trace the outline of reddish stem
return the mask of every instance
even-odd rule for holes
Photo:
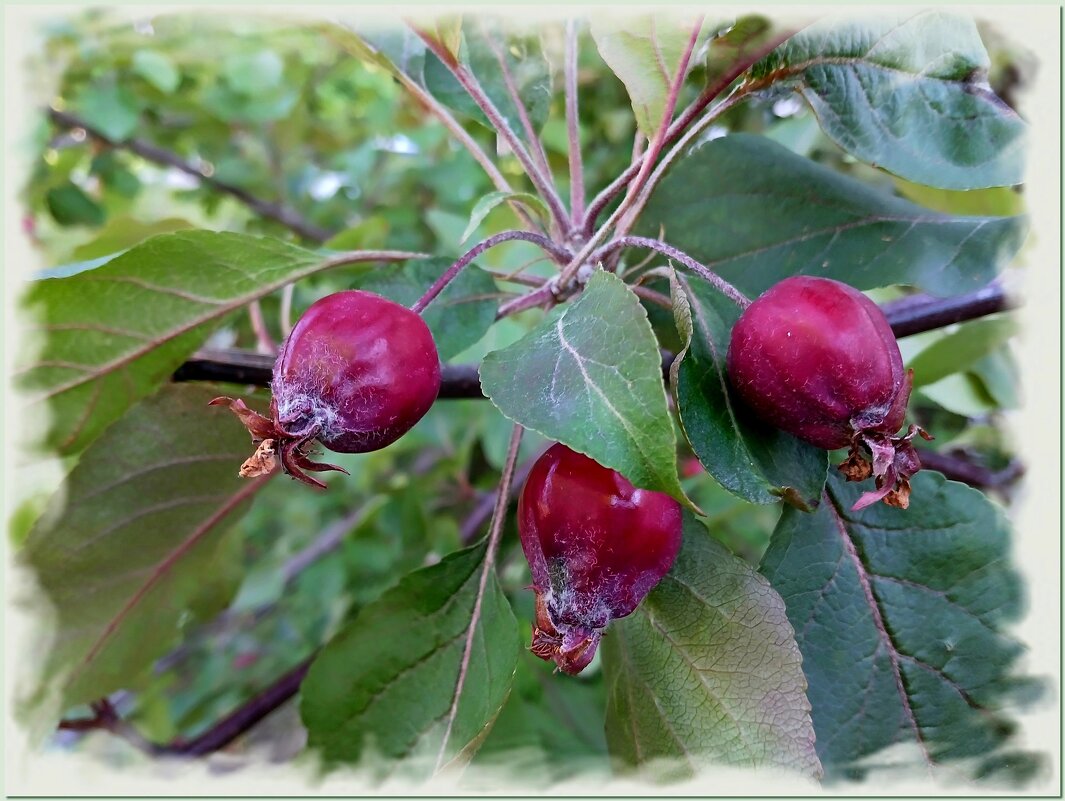
[[[569,152],[571,214],[575,225],[579,225],[584,216],[585,193],[583,164],[579,136],[578,93],[578,67],[579,43],[575,20],[569,19],[566,24],[565,65],[565,99]]]
[[[587,263],[593,250],[605,237],[611,228],[620,221],[622,226],[627,224],[626,212],[654,164],[654,160],[662,146],[679,97],[680,89],[683,83],[694,47],[702,27],[703,18],[700,15],[679,63],[676,74],[670,88],[662,118],[643,161],[634,184],[630,186],[626,197],[604,225],[586,242],[581,250],[562,271],[559,277],[558,285],[564,289],[571,284],[582,266]]]
[[[626,236],[611,241],[593,253],[591,257],[594,261],[600,260],[610,253],[622,248],[631,247],[650,249],[676,260],[706,280],[741,308],[746,308],[752,302],[740,290],[682,251],[662,241],[636,236]]]
[[[773,39],[755,51],[738,60],[712,84],[706,88],[694,102],[686,108],[670,126],[665,137],[664,144],[669,144],[688,128],[709,104],[730,86],[735,80],[752,66],[793,35],[794,31],[789,30]],[[589,206],[583,222],[582,231],[585,236],[590,236],[595,228],[596,221],[606,207],[632,180],[642,169],[646,154],[633,161],[628,168],[594,198]]]
[[[572,257],[567,250],[545,236],[527,231],[512,230],[497,234],[483,241],[468,251],[450,266],[429,288],[422,297],[410,307],[413,312],[420,313],[435,299],[458,274],[461,270],[473,261],[478,255],[503,242],[518,240],[530,242],[540,246],[543,250],[561,261]]]
[[[437,40],[411,22],[407,22],[411,28],[449,71],[485,115],[489,122],[510,147],[551,212],[560,231],[568,234],[570,226],[569,218],[555,189],[551,183],[549,175],[543,175],[530,155],[505,118],[485,92],[475,77]]]

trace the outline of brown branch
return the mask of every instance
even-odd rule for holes
[[[962,455],[948,452],[939,452],[921,448],[918,451],[922,467],[940,472],[949,479],[962,482],[974,487],[991,490],[1004,489],[1018,480],[1024,473],[1024,465],[1018,461],[1012,461],[1005,467],[999,470],[993,470],[974,462]]]
[[[305,659],[258,694],[210,727],[207,731],[190,740],[176,740],[166,745],[157,746],[156,754],[186,757],[200,757],[222,749],[244,734],[290,699],[295,696],[311,664],[317,655],[316,653]]]
[[[269,387],[271,381],[275,357],[246,350],[234,349],[201,349],[173,373],[172,379],[176,382],[203,381],[222,382],[254,386]],[[482,398],[477,365],[454,365],[444,364],[442,368],[442,381],[439,399]]]
[[[125,740],[138,749],[152,756],[168,756],[190,758],[205,756],[226,747],[292,698],[297,692],[317,652],[295,666],[258,694],[239,706],[200,735],[191,739],[178,738],[166,744],[154,743],[143,738],[130,723],[120,718],[107,699],[93,703],[94,718],[65,720],[59,723],[59,730],[84,732],[101,728]]]
[[[1018,307],[1022,304],[1020,298],[1008,291],[999,279],[979,290],[963,295],[941,298],[924,294],[916,294],[883,304],[882,308],[890,323],[896,337],[903,337],[939,328]]]
[[[920,294],[887,303],[882,307],[895,335],[903,337],[1015,308],[1022,304],[1020,298],[1010,294],[997,281],[979,290],[960,296],[941,298]],[[219,350],[205,349],[196,353],[173,374],[173,381],[213,381],[268,387],[272,376],[273,357],[249,351],[233,349]],[[442,365],[442,382],[439,399],[482,398],[477,365],[446,365]],[[529,298],[546,291],[546,287],[522,296]]]
[[[198,168],[175,153],[138,138],[131,138],[119,141],[110,138],[76,115],[50,108],[49,115],[53,123],[66,130],[81,129],[94,139],[114,148],[126,150],[156,164],[172,167],[199,180],[204,185],[235,198],[262,217],[276,221],[306,239],[320,244],[333,236],[330,232],[306,220],[295,210],[280,203],[263,200],[243,188],[204,174],[203,170]]]

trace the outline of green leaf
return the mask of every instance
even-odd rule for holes
[[[895,178],[894,182],[897,190],[903,197],[926,208],[946,214],[980,216],[1013,216],[1025,214],[1024,195],[1010,187],[995,187],[981,190],[957,191],[926,186]]]
[[[455,16],[437,18],[434,24],[437,36],[451,55],[458,58],[461,50],[462,40],[462,18],[460,14]]]
[[[327,25],[324,31],[328,37],[335,40],[345,49],[368,62],[384,68],[403,82],[409,80],[422,85],[426,50],[424,42],[406,26],[385,25],[358,32]]]
[[[496,191],[483,196],[474,207],[471,213],[469,223],[459,240],[460,244],[467,240],[492,210],[502,203],[509,201],[518,201],[535,213],[540,214],[542,220],[549,220],[550,218],[548,210],[542,201],[534,195],[522,192],[514,192]]]
[[[705,61],[706,83],[710,85],[719,80],[728,69],[766,43],[770,35],[774,32],[772,21],[766,17],[756,14],[750,14],[735,19],[722,26],[718,26],[718,31],[711,40]]]
[[[34,575],[56,627],[32,702],[59,703],[61,709],[95,700],[129,684],[179,637],[184,618],[203,599],[201,589],[217,571],[226,569],[217,559],[232,552],[222,548],[225,532],[241,515],[266,479],[251,481],[238,478],[237,469],[250,452],[248,433],[230,417],[206,406],[215,393],[203,387],[173,385],[138,405],[86,450],[30,534],[19,559]],[[216,609],[228,599],[216,599]]]
[[[914,370],[913,387],[930,385],[949,375],[966,370],[976,361],[997,349],[1019,331],[1017,324],[1012,317],[993,317],[973,321],[960,326],[955,331],[942,337],[916,355],[907,365]]]
[[[667,406],[659,351],[650,325],[637,297],[613,274],[601,270],[593,274],[584,291],[575,302],[556,308],[537,328],[512,346],[489,353],[480,365],[481,388],[506,417],[593,458],[601,464],[619,471],[636,486],[664,492],[684,500],[677,473],[674,430]]]
[[[433,335],[441,359],[446,362],[479,340],[493,323],[498,306],[496,295],[498,291],[492,276],[470,263],[426,308],[421,315]],[[389,267],[369,273],[354,283],[356,287],[376,293],[407,306],[412,305],[453,262],[450,258],[436,258],[409,261],[401,267]]]
[[[120,86],[102,78],[82,92],[73,104],[73,110],[91,127],[113,141],[122,141],[131,136],[138,127],[140,107],[132,90],[125,86]]]
[[[828,19],[802,30],[752,69],[754,79],[770,83],[784,82],[806,97],[825,131],[840,147],[860,159],[914,182],[951,189],[973,189],[1020,184],[1024,178],[1027,126],[1016,113],[991,92],[988,81],[989,60],[974,21],[968,17],[939,9],[914,13],[883,14],[860,20]]]
[[[524,126],[518,109],[507,86],[500,60],[505,64],[534,129],[538,131],[547,120],[552,96],[551,69],[536,41],[507,35],[503,27],[497,22],[485,17],[468,15],[462,25],[464,47],[460,61],[467,67],[512,129],[523,139]],[[424,85],[437,99],[489,129],[494,130],[484,114],[443,63],[430,53],[424,55]]]
[[[136,174],[130,169],[132,159],[120,150],[112,148],[104,150],[94,155],[91,161],[89,171],[90,175],[98,177],[104,187],[111,190],[124,197],[133,197],[140,188],[140,181]]]
[[[631,765],[644,765],[655,759],[682,774],[696,774],[712,763],[754,767],[784,767],[815,777],[820,775],[800,655],[780,596],[752,568],[709,537],[702,525],[686,512],[683,548],[672,569],[631,616],[612,624],[602,642],[603,662],[608,692],[606,728],[610,753]]]
[[[113,257],[125,250],[155,235],[194,228],[192,224],[185,220],[173,217],[164,218],[151,222],[145,222],[126,216],[110,218],[93,240],[75,248],[70,256],[79,261],[88,261],[107,256]]]
[[[172,94],[180,84],[181,78],[180,72],[171,59],[165,54],[155,50],[140,49],[134,53],[132,59],[132,69],[135,74],[143,78],[164,94]]]
[[[106,219],[106,213],[103,207],[71,181],[66,181],[61,184],[48,190],[45,199],[49,212],[58,224],[63,226],[80,225],[98,226],[103,225]]]
[[[680,63],[692,31],[692,22],[666,16],[622,17],[618,18],[608,14],[593,15],[590,31],[602,58],[624,84],[628,93],[639,130],[649,139],[653,137],[662,123],[670,88],[676,78]]]
[[[1016,254],[1028,230],[1026,217],[953,217],[926,210],[796,155],[763,137],[739,134],[712,140],[677,163],[655,190],[639,223],[639,233],[657,238],[663,228],[665,240],[684,251],[753,296],[787,276],[802,274],[831,277],[865,290],[892,284],[915,284],[936,295],[960,294],[984,286]]]
[[[202,98],[203,107],[222,120],[231,123],[263,123],[285,119],[291,114],[300,98],[298,90],[281,88],[258,94],[247,94],[237,91],[226,85],[220,83],[206,88]],[[216,174],[225,177],[225,171],[221,168],[227,166],[223,162]],[[246,169],[246,163],[234,164],[232,169]],[[229,176],[231,180],[237,176]]]
[[[607,773],[610,769],[603,727],[604,692],[601,676],[589,676],[593,668],[586,669],[579,680],[562,680],[552,672],[553,664],[549,665],[524,648],[519,659],[512,692],[484,744],[475,757],[468,777],[474,781],[463,786],[466,791],[481,789],[477,768],[504,768],[508,775],[536,775],[539,787],[546,788],[568,777],[589,778],[589,774]],[[530,598],[528,616],[532,616],[532,603]]]
[[[827,467],[827,453],[780,431],[761,424],[747,415],[729,392],[726,360],[732,329],[741,311],[706,281],[674,274],[670,277],[676,323],[686,347],[671,365],[671,384],[684,431],[693,450],[707,470],[723,487],[752,503],[773,503],[783,498],[803,509],[811,509],[819,503]]]
[[[29,443],[41,438],[46,446],[67,454],[81,449],[134,403],[155,391],[230,313],[284,285],[333,266],[331,262],[310,251],[275,240],[232,233],[189,231],[154,236],[97,268],[66,277],[33,282],[23,299],[24,307],[34,319],[28,348],[22,348],[23,362],[16,378],[25,400],[24,420],[46,430],[25,431]],[[28,410],[46,408],[51,420],[43,421]]]
[[[1021,390],[1022,379],[1019,368],[1008,346],[1002,346],[974,362],[970,369],[971,373],[978,377],[1000,408],[1011,409],[1021,408]]]
[[[980,378],[969,372],[952,374],[932,384],[921,387],[917,392],[947,410],[965,417],[978,417],[994,411],[997,407],[996,401]]]
[[[353,226],[335,235],[323,244],[323,248],[338,251],[362,249],[379,249],[384,248],[390,228],[387,219],[379,215],[372,215]]]
[[[879,503],[856,513],[848,510],[864,488],[831,478],[823,504],[811,515],[785,509],[760,569],[784,599],[802,653],[819,754],[828,772],[838,772],[888,746],[908,742],[918,762],[937,762],[989,753],[1004,740],[1012,725],[999,713],[1011,665],[1024,649],[1004,632],[1021,610],[1021,584],[1009,560],[1010,532],[1003,512],[975,490],[925,470],[913,477],[910,508],[902,511]]]
[[[123,251],[110,253],[100,257],[38,270],[33,275],[34,279],[38,280],[52,278],[66,278],[76,274],[101,267],[119,256]]]
[[[486,547],[483,543],[447,556],[438,564],[410,573],[377,601],[363,608],[355,619],[324,648],[311,667],[301,689],[301,715],[308,732],[308,742],[328,764],[357,764],[364,758],[404,759],[416,773],[431,773],[438,767],[469,760],[502,707],[510,690],[520,649],[517,623],[490,564],[485,561]]]
[[[269,50],[262,50],[254,53],[237,53],[224,58],[222,65],[222,71],[229,86],[235,91],[248,96],[254,96],[277,89],[281,85],[284,69],[284,62],[276,52]]]

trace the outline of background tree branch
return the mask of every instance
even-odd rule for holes
[[[1020,305],[1020,300],[997,281],[975,292],[948,298],[941,298],[920,294],[884,304],[882,308],[896,336],[903,337],[1015,308]],[[173,375],[174,381],[213,381],[260,386],[268,386],[271,380],[274,357],[250,351],[233,349],[202,349],[182,365]],[[456,365],[444,364],[442,370],[441,399],[482,398],[477,365]],[[664,355],[666,370],[673,357],[668,353]]]
[[[138,749],[152,756],[201,757],[225,748],[296,695],[316,653],[303,660],[245,703],[240,705],[201,734],[191,739],[178,738],[168,743],[154,743],[145,739],[126,721],[121,718],[106,699],[93,704],[94,718],[61,720],[58,729],[85,733],[95,729],[104,729],[122,738]]]
[[[205,174],[202,170],[175,153],[139,138],[133,138],[117,141],[111,139],[79,117],[71,113],[50,108],[49,117],[56,126],[65,130],[83,129],[88,136],[111,147],[126,150],[156,164],[172,167],[195,178],[206,186],[235,198],[262,217],[276,221],[305,239],[321,244],[329,239],[333,233],[306,220],[295,210],[281,203],[263,200],[245,189]]]

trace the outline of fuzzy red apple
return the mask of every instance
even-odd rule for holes
[[[370,292],[353,290],[334,293],[314,303],[301,318],[281,347],[273,372],[270,419],[250,410],[240,399],[216,398],[211,404],[227,404],[251,432],[257,451],[240,469],[243,476],[263,475],[280,465],[290,475],[315,487],[326,486],[304,471],[342,470],[338,466],[311,461],[307,455],[316,442],[335,452],[360,453],[382,449],[403,435],[425,415],[438,395],[441,379],[439,358],[432,334],[420,316],[403,306]]]
[[[876,491],[865,493],[853,507],[858,510],[879,500],[904,508],[908,505],[910,476],[920,469],[920,460],[911,442],[915,433],[931,438],[915,425],[903,436],[895,436],[905,420],[913,373],[905,370],[894,334],[880,308],[857,289],[831,279],[797,276],[780,281],[749,305],[733,328],[727,359],[729,380],[737,395],[762,420],[824,449],[850,448],[850,456],[840,467],[850,481],[875,477]],[[872,464],[864,457],[863,450],[871,454]]]
[[[577,674],[592,660],[604,628],[610,621],[630,614],[671,567],[681,547],[681,506],[668,495],[634,487],[624,476],[559,443],[541,455],[529,474],[519,499],[518,522],[522,547],[531,569],[536,597],[536,617],[531,650],[545,660],[554,661],[561,671]]]

